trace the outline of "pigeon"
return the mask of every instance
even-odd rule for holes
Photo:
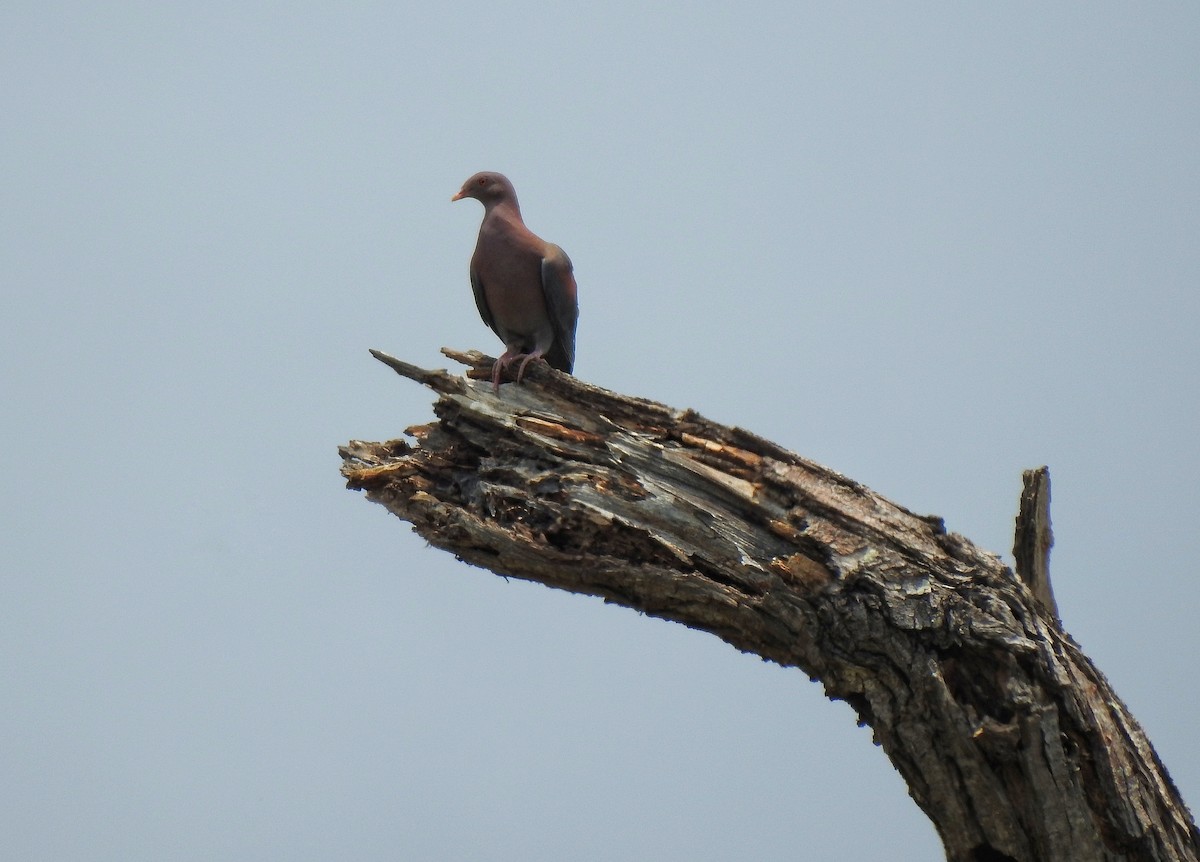
[[[518,384],[530,362],[540,358],[554,368],[569,373],[573,371],[578,310],[577,292],[572,263],[561,248],[534,235],[522,221],[514,186],[504,175],[493,172],[481,172],[470,177],[450,200],[473,198],[484,204],[484,214],[470,268],[470,278],[480,318],[502,339],[506,350],[493,365],[491,377],[494,390],[498,393],[501,374],[513,362],[523,356],[516,378]]]

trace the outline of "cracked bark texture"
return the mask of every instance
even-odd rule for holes
[[[494,573],[590,595],[717,635],[734,647],[800,670],[822,682],[829,697],[848,701],[881,745],[938,831],[950,860],[1197,860],[1200,836],[1183,801],[1138,723],[1047,607],[998,557],[945,530],[941,518],[917,515],[854,481],[744,430],[714,423],[695,413],[602,390],[537,363],[522,385],[504,385],[497,396],[485,381],[492,359],[474,352],[445,354],[469,366],[469,379],[443,371],[425,370],[372,350],[378,359],[437,393],[435,422],[407,429],[414,441],[352,442],[340,449],[347,484],[402,518],[431,544]]]

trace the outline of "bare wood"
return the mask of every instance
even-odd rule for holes
[[[845,477],[741,429],[719,425],[695,413],[612,393],[535,363],[522,386],[491,387],[444,371],[428,371],[373,351],[382,362],[438,393],[435,422],[408,429],[415,442],[351,443],[341,449],[346,482],[408,522],[431,544],[490,571],[591,595],[715,634],[737,648],[801,670],[824,684],[828,696],[850,702],[907,782],[912,796],[934,823],[952,860],[1198,860],[1200,832],[1144,733],[1103,677],[1023,581],[992,554],[945,530],[940,518],[917,515]],[[470,367],[469,378],[486,377],[490,357],[445,351]]]
[[[1053,617],[1058,620],[1058,608],[1054,597],[1049,574],[1049,559],[1053,541],[1050,517],[1050,479],[1048,467],[1044,466],[1035,469],[1023,471],[1023,486],[1016,523],[1013,552],[1016,572]]]

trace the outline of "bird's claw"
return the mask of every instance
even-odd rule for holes
[[[542,353],[539,351],[535,351],[526,355],[518,369],[516,381],[519,385],[521,381],[526,368],[531,361],[542,358]]]
[[[505,370],[510,364],[518,359],[522,360],[518,368],[516,376],[516,383],[520,384],[527,367],[532,361],[543,358],[543,354],[539,350],[526,354],[505,352],[493,363],[491,376],[494,392],[499,394],[500,380]]]

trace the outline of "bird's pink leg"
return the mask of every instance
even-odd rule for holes
[[[526,355],[519,367],[516,379],[517,384],[520,382],[528,364],[534,360],[542,357],[542,351],[536,350]]]
[[[503,355],[492,364],[492,392],[499,394],[500,388],[500,375],[503,375],[505,369],[512,359],[506,350]]]
[[[500,378],[504,370],[520,353],[507,349],[494,363],[491,376],[494,392],[499,393]]]

